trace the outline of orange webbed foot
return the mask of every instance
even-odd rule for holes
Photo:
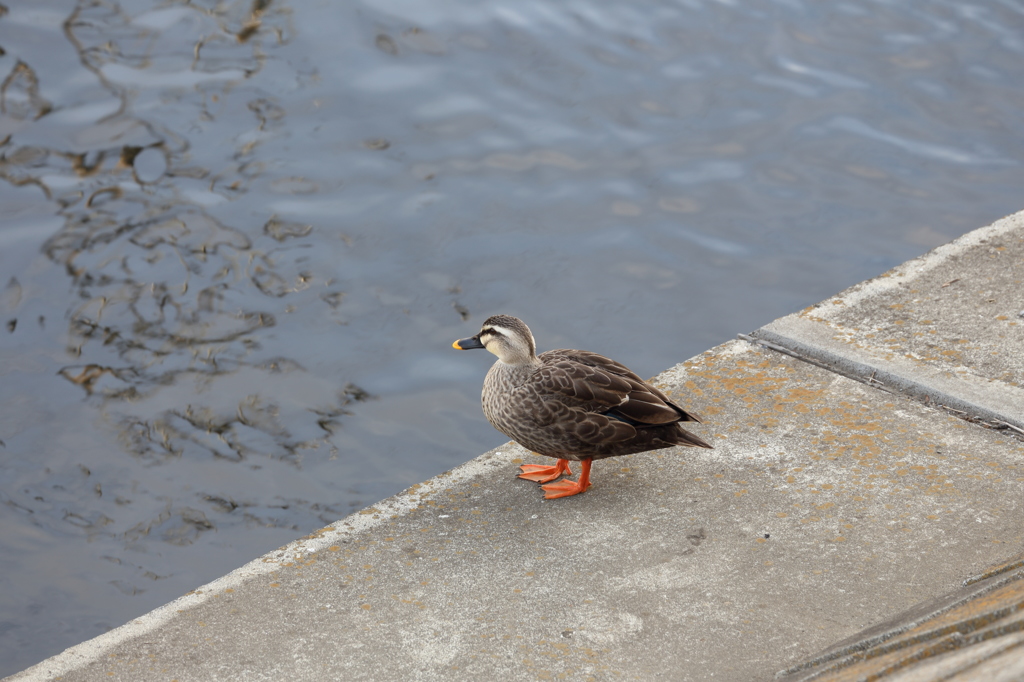
[[[522,473],[518,477],[524,479],[542,483],[546,483],[555,479],[563,475],[570,475],[571,471],[567,460],[559,459],[554,466],[527,464],[521,465]]]
[[[564,480],[541,486],[545,493],[545,499],[554,499],[571,496],[585,492],[591,485],[589,474],[591,468],[592,460],[581,460],[582,469],[578,481]]]

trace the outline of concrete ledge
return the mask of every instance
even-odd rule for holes
[[[867,379],[894,390],[952,408],[981,419],[1010,425],[1024,433],[1024,298],[1024,211],[968,234],[917,259],[911,260],[872,280],[857,285],[824,302],[775,321],[754,332],[754,336],[813,359],[845,375]]]
[[[139,638],[158,636],[160,629],[187,611],[201,606],[222,594],[229,594],[248,582],[297,564],[340,541],[344,543],[415,508],[421,499],[466,482],[487,472],[494,466],[493,457],[488,453],[350,516],[263,556],[222,577],[117,628],[66,650],[18,674],[4,678],[4,682],[18,680],[45,680],[62,679],[85,666],[110,656],[120,647]]]
[[[842,680],[887,679],[893,682],[990,682],[1024,680],[1024,554],[967,580],[962,588],[917,606],[889,621],[875,626],[799,665],[779,673],[777,677],[781,682],[838,682]]]
[[[715,450],[674,449],[602,461],[594,466],[592,490],[583,495],[547,502],[535,484],[515,478],[518,464],[532,456],[511,443],[303,538],[145,616],[13,676],[10,680],[373,680],[581,679],[770,680],[778,669],[802,679],[820,672],[846,679],[833,662],[910,632],[885,622],[904,612],[926,614],[966,577],[1019,553],[1024,543],[1024,441],[864,383],[866,372],[945,402],[987,410],[1007,424],[1019,424],[1024,358],[1019,352],[1023,324],[1008,313],[1024,310],[1024,214],[1018,214],[758,332],[861,374],[862,382],[743,340],[721,345],[656,377],[654,383],[707,420],[695,429]],[[1019,666],[1014,639],[999,665]]]
[[[784,324],[772,323],[754,332],[752,336],[816,361],[841,375],[862,380],[904,395],[962,412],[966,415],[994,423],[1002,422],[1024,432],[1024,391],[1012,385],[994,383],[989,379],[975,375],[966,370],[953,374],[946,370],[920,363],[916,359],[889,354],[883,357],[858,349],[846,350],[843,354],[829,349],[836,337],[815,322],[797,318],[786,320]]]
[[[594,467],[594,486],[586,495],[545,502],[535,484],[515,479],[516,463],[529,455],[511,444],[289,546],[126,626],[13,677],[18,680],[134,680],[161,677],[180,680],[346,679],[355,680],[613,678],[764,680],[834,642],[948,589],[1024,544],[1024,445],[943,413],[737,340],[714,349],[657,377],[660,386],[706,415],[715,451],[667,451],[603,461]]]

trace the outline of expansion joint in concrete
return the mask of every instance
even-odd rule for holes
[[[812,346],[764,329],[760,329],[750,334],[737,334],[739,339],[788,356],[891,394],[910,398],[928,406],[938,408],[967,422],[992,430],[1005,430],[1016,439],[1024,441],[1024,422],[1017,424],[1006,420],[1003,415],[997,414],[986,408],[953,395],[940,391],[909,378]]]

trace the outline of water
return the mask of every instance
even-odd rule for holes
[[[715,2],[442,2],[88,2],[19,0],[0,15],[0,322],[0,675],[9,674],[145,612],[279,545],[502,443],[480,414],[477,394],[491,356],[449,349],[493,312],[517,314],[530,324],[541,348],[582,347],[606,353],[648,376],[1022,207],[1024,3],[1007,1]]]

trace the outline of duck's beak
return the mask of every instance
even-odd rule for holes
[[[453,342],[452,347],[459,350],[480,349],[485,347],[479,340],[478,336],[474,336],[468,338],[457,340]]]

